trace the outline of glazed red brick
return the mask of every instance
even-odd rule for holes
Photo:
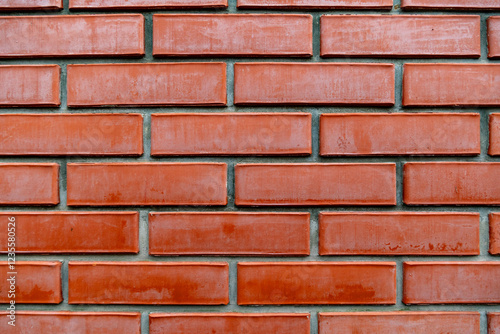
[[[262,314],[242,313],[154,313],[149,315],[149,326],[150,334],[160,334],[164,333],[177,334],[185,334],[189,333],[206,334],[221,333],[244,334],[278,333],[283,334],[310,334],[310,315],[307,313],[269,313]]]
[[[491,334],[499,334],[500,332],[500,313],[494,312],[490,313],[488,313],[488,333]]]
[[[425,9],[448,10],[491,10],[500,9],[500,0],[402,0],[401,5],[402,9]]]
[[[306,155],[311,154],[311,114],[307,113],[195,113],[185,114],[152,114],[151,119],[151,155]]]
[[[480,314],[477,312],[408,312],[351,312],[319,313],[319,334],[336,333],[387,333],[410,334],[441,333],[460,334],[480,334]]]
[[[15,253],[41,253],[45,254],[54,253],[139,253],[139,216],[137,212],[1,212],[0,217],[0,253],[7,253],[8,247],[8,237],[9,219],[13,219],[15,223]]]
[[[330,114],[322,114],[320,118],[320,155],[325,156],[390,155],[476,155],[481,153],[480,140],[480,115],[473,113],[419,113],[415,114],[401,113],[394,114],[384,113],[361,113],[343,114],[334,113]]]
[[[262,255],[266,256],[287,255],[309,255],[309,213],[221,212],[154,212],[149,214],[149,250],[152,255]]]
[[[12,269],[9,265],[13,264],[3,260],[0,264],[0,270],[4,279],[0,280],[0,303],[10,303],[11,300],[15,300],[15,303],[26,304],[26,303],[47,304],[58,304],[62,302],[61,279],[61,262],[37,261],[30,262],[26,261],[15,261],[15,274],[12,274]],[[15,275],[15,289],[11,289],[11,281],[7,281]],[[10,290],[15,290],[15,298],[9,298]]]
[[[488,56],[490,58],[496,59],[500,58],[500,16],[493,16],[488,18],[487,22],[488,34],[488,47],[489,51]]]
[[[479,233],[480,217],[478,213],[459,213],[445,212],[441,213],[381,212],[350,212],[346,213],[330,212],[322,212],[319,216],[319,255],[447,255],[451,256],[480,254],[480,237]]]
[[[393,64],[372,63],[370,64],[358,63],[235,63],[234,68],[234,103],[240,105],[270,105],[274,104],[287,105],[365,105],[390,106],[394,104],[394,87],[395,73]]]
[[[238,265],[237,286],[238,290],[237,297],[238,305],[277,305],[300,304],[394,304],[396,300],[396,263],[392,262],[256,262],[240,263]]]
[[[59,91],[60,69],[59,65],[0,65],[0,106],[9,107],[20,106],[35,107],[55,107],[60,105]]]
[[[395,164],[323,164],[237,164],[235,168],[235,205],[279,205],[283,206],[292,205],[396,205],[396,185]]]
[[[224,262],[170,262],[81,262],[69,261],[69,304],[148,304],[155,305],[160,304],[183,305],[220,305],[229,303],[228,278],[228,264]]]
[[[142,146],[142,116],[138,114],[5,114],[0,116],[0,122],[2,126],[0,133],[0,155],[48,155],[52,156],[59,155],[141,155],[143,151]]]
[[[153,16],[153,55],[158,56],[306,56],[312,56],[312,15],[248,14],[170,14],[164,15],[158,14]]]
[[[107,106],[116,105],[120,106],[159,105],[205,105],[224,106],[226,102],[226,63],[150,63],[148,64],[104,64],[68,65],[67,84],[68,88],[67,97],[69,107]]]
[[[431,63],[427,64],[404,64],[403,87],[403,106],[500,106],[500,96],[498,92],[500,89],[500,64],[454,64],[450,63],[434,64]]]
[[[471,15],[465,16],[454,16],[434,15],[430,16],[420,15],[327,15],[321,17],[321,57],[350,56],[372,57],[377,56],[402,57],[471,57],[478,58],[481,52],[480,31],[480,17]]]
[[[500,303],[500,281],[497,279],[500,274],[500,262],[483,261],[485,262],[404,262],[403,267],[403,272],[404,276],[403,283],[403,302],[406,304],[459,304]]]
[[[500,184],[496,181],[500,171],[500,163],[474,162],[425,162],[423,163],[406,163],[404,166],[404,176],[403,180],[404,186],[404,203],[411,205],[495,205],[500,204]]]
[[[59,10],[63,8],[63,0],[0,0],[0,11],[23,10]]]
[[[489,216],[489,234],[490,238],[489,243],[489,253],[493,255],[497,255],[500,254],[500,214],[498,213],[491,213]]]
[[[393,5],[392,0],[359,0],[355,1],[349,0],[238,0],[237,4],[238,8],[274,9],[391,9]]]
[[[488,150],[489,155],[495,156],[500,155],[500,114],[490,114],[489,125],[490,134],[489,152]]]
[[[120,0],[69,0],[69,8],[72,9],[147,9],[157,9],[198,8],[224,8],[228,5],[227,0],[130,0],[126,1]]]
[[[0,17],[0,57],[30,57],[63,56],[144,56],[144,19],[142,15],[136,14],[117,14],[115,15],[69,15],[47,16],[8,16]]]
[[[67,205],[109,206],[114,205],[227,205],[226,184],[226,164],[222,163],[81,163],[72,163],[67,165]]]
[[[57,312],[37,311],[16,311],[16,327],[9,326],[6,320],[0,323],[0,331],[13,334],[36,333],[80,334],[98,334],[102,333],[113,334],[141,334],[140,317],[140,313],[112,312],[77,312],[61,311]],[[6,312],[0,312],[0,316],[5,319]]]
[[[59,165],[54,163],[2,163],[0,166],[0,205],[55,205],[59,203],[59,182],[58,178],[59,172]]]

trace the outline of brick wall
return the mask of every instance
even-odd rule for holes
[[[0,333],[173,333],[291,334],[368,333],[500,333],[500,185],[500,0],[322,0],[0,0],[0,251],[2,255],[0,289]],[[8,324],[8,306],[15,299],[15,328]],[[8,261],[9,243],[15,243],[15,268]],[[15,270],[15,298],[9,296],[11,271]],[[8,235],[15,222],[15,238]]]

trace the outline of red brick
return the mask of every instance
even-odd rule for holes
[[[489,238],[490,236],[489,245],[489,253],[495,255],[496,255],[500,254],[500,213],[491,213],[489,216]]]
[[[238,164],[235,168],[235,204],[240,205],[392,205],[396,205],[396,185],[395,164],[323,164]]]
[[[194,113],[190,114],[152,114],[151,137],[151,155],[307,155],[311,154],[311,114],[307,113]]]
[[[227,0],[130,0],[126,1],[120,0],[69,0],[69,9],[119,9],[117,10],[125,9],[165,9],[188,8],[226,8],[228,4]]]
[[[0,17],[0,57],[39,57],[62,56],[139,56],[144,55],[144,19],[142,15],[136,14],[117,14],[115,15],[68,15],[46,16],[8,16]]]
[[[498,176],[500,172],[500,163],[472,162],[441,162],[429,163],[406,163],[404,166],[404,203],[412,205],[420,205],[424,204],[439,205],[493,205],[500,204],[500,185],[498,182]]]
[[[335,313],[319,313],[319,334],[336,333],[387,333],[410,334],[442,333],[457,334],[480,334],[480,314],[477,312],[361,312],[359,313],[337,312]]]
[[[149,215],[149,250],[152,255],[269,255],[309,255],[309,213],[221,212],[154,212]]]
[[[250,263],[238,263],[238,275],[237,279],[238,295],[237,299],[239,305],[274,305],[297,304],[396,304],[396,263],[392,262],[258,262]]]
[[[355,1],[349,0],[238,0],[238,8],[243,8],[272,9],[391,9],[393,5],[393,0],[359,0]]]
[[[150,323],[149,329],[151,334],[160,334],[164,333],[177,334],[186,334],[190,333],[205,334],[221,333],[242,334],[255,334],[268,333],[291,334],[310,334],[310,315],[307,313],[266,313],[260,314],[244,313],[157,313],[149,315]]]
[[[448,10],[489,10],[500,9],[500,0],[402,0],[401,5],[402,9],[425,9]]]
[[[457,304],[500,303],[500,282],[498,278],[500,274],[500,262],[404,262],[403,301],[406,304]]]
[[[143,151],[142,146],[142,116],[138,114],[5,114],[0,116],[2,127],[0,131],[0,155],[135,155],[141,155]]]
[[[59,165],[54,163],[4,163],[0,165],[0,205],[55,205],[59,203],[59,185],[58,181],[59,169]]]
[[[61,281],[61,262],[52,262],[38,261],[34,262],[18,261],[15,262],[15,269],[11,269],[7,261],[2,261],[0,264],[0,270],[3,278],[0,282],[0,303],[10,303],[11,300],[15,300],[15,303],[24,304],[28,303],[45,304],[58,304],[62,302]],[[6,280],[15,275],[15,298],[9,298],[10,290],[10,281]]]
[[[319,218],[319,255],[326,255],[458,255],[480,255],[480,241],[479,230],[480,218],[478,213],[458,213],[448,212],[438,213],[382,212],[350,212],[346,213],[328,212],[321,212]]]
[[[394,114],[384,113],[366,113],[336,114],[322,114],[320,120],[320,154],[324,156],[389,155],[476,155],[481,153],[480,140],[480,115],[475,113],[419,113],[415,114],[401,113]]]
[[[176,205],[227,205],[226,184],[227,165],[223,163],[87,163],[67,165],[67,187],[68,205]]]
[[[488,313],[488,333],[491,334],[500,334],[500,313],[492,312],[493,313]]]
[[[166,14],[168,15],[158,14],[153,16],[153,56],[195,56],[200,55],[209,56],[312,56],[312,15],[250,14]]]
[[[68,105],[74,107],[106,106],[113,105],[131,106],[150,105],[205,105],[224,106],[226,102],[226,63],[150,63],[148,64],[106,64],[68,65]]]
[[[236,63],[234,67],[234,103],[240,105],[269,105],[273,104],[288,105],[363,105],[392,106],[395,100],[394,95],[394,87],[395,73],[393,64],[333,63],[277,63]]]
[[[364,57],[383,56],[406,57],[466,57],[479,58],[481,53],[480,30],[480,17],[471,15],[465,16],[455,16],[396,15],[328,15],[321,17],[321,56],[359,56]]]
[[[434,64],[430,63],[426,64],[415,64],[404,64],[403,89],[403,106],[500,106],[500,96],[498,93],[500,89],[500,64],[454,64],[450,63]]]
[[[69,261],[69,304],[145,304],[198,305],[217,305],[229,303],[228,278],[228,264],[224,262],[210,262],[204,263],[188,262],[79,262]]]
[[[496,59],[500,58],[500,16],[494,16],[487,18],[488,38],[488,47],[489,51],[488,56],[489,58]],[[500,1],[498,1],[499,7],[500,9]]]
[[[495,156],[500,155],[500,113],[490,114],[490,135],[489,152],[488,150],[489,155]]]
[[[0,217],[0,252],[6,253],[8,249],[7,240],[8,236],[9,218],[13,217],[15,221],[15,247],[16,253],[126,253],[136,253],[140,250],[138,245],[139,223],[139,216],[137,212],[1,212]]]
[[[0,11],[21,10],[59,10],[63,9],[63,0],[0,0]]]
[[[0,65],[0,106],[6,106],[10,107],[17,106],[55,107],[60,105],[59,91],[60,69],[59,65]]]
[[[140,334],[140,321],[141,317],[140,313],[110,312],[77,312],[61,311],[57,312],[49,311],[16,311],[16,318],[15,327],[8,325],[7,320],[0,322],[0,331],[15,334],[40,333],[77,334],[98,334],[102,333],[111,334]],[[0,316],[5,319],[6,312],[0,312]]]

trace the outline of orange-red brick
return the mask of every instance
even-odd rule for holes
[[[223,8],[228,6],[228,0],[129,0],[125,1],[121,0],[69,0],[69,9],[86,9],[90,10],[95,9],[114,9],[118,10],[127,9],[180,9],[187,8],[185,9],[208,8]]]
[[[0,106],[11,107],[20,106],[35,107],[55,107],[60,105],[60,83],[60,67],[57,65],[0,65]]]
[[[499,334],[500,332],[500,313],[498,312],[491,312],[493,313],[488,313],[488,333],[491,334]]]
[[[491,58],[496,59],[500,58],[500,16],[493,16],[488,18],[487,22],[488,36],[488,51],[489,49],[488,57]]]
[[[496,255],[500,254],[500,214],[498,213],[491,213],[489,216],[489,250],[490,254]]]
[[[500,0],[402,0],[401,5],[402,9],[446,10],[495,10],[500,9]]]
[[[369,64],[361,63],[288,63],[276,62],[274,63],[235,63],[234,68],[234,103],[238,105],[309,105],[365,105],[390,106],[394,104],[395,98],[394,93],[395,72],[393,64],[373,63]]]
[[[321,212],[319,218],[319,255],[455,255],[480,255],[479,234],[480,218],[478,213],[453,213],[449,212],[437,213],[422,213],[400,212],[393,213],[375,212],[350,212],[346,213],[330,212]]]
[[[311,154],[311,114],[305,113],[194,113],[190,114],[152,114],[151,134],[151,155],[302,155]]]
[[[372,57],[377,56],[400,57],[471,57],[478,58],[481,52],[480,31],[480,17],[478,16],[410,15],[326,15],[321,17],[321,56],[351,56]]]
[[[257,213],[243,212],[182,212],[168,213],[154,212],[149,215],[149,249],[151,255],[259,255],[263,256],[290,255],[309,255],[309,213],[269,213],[261,212]]]
[[[269,9],[315,9],[392,9],[393,4],[392,0],[359,0],[355,1],[349,0],[238,0],[237,2],[238,8],[252,8],[268,10]]]
[[[26,10],[59,10],[63,8],[63,0],[0,0],[0,11],[5,11]]]
[[[500,155],[500,113],[490,114],[490,138],[489,149],[488,153],[493,156],[495,156]]]
[[[62,155],[141,155],[143,151],[142,146],[142,116],[137,114],[11,114],[0,115],[0,123],[2,127],[0,134],[0,155],[47,155],[51,156]]]
[[[229,300],[228,264],[220,262],[129,262],[80,262],[70,261],[69,266],[69,304],[150,304],[195,305],[216,305],[227,304]]]
[[[14,219],[15,223],[15,249],[16,253],[132,253],[137,253],[139,249],[139,216],[137,212],[1,212],[0,217],[0,252],[6,253],[8,249],[8,228],[9,218]]]
[[[268,14],[185,14],[168,15],[158,14],[153,16],[153,55],[158,56],[312,56],[312,16],[299,14],[292,15]]]
[[[116,105],[122,106],[153,105],[207,105],[222,106],[226,104],[226,64],[222,63],[150,63],[148,64],[103,64],[81,65],[68,65],[67,83],[68,89],[68,106],[75,107],[105,106]]]
[[[59,165],[54,163],[4,163],[0,165],[0,205],[55,205],[59,203],[59,183],[58,179],[59,171]]]
[[[389,155],[476,155],[481,153],[480,140],[480,114],[453,113],[419,113],[415,114],[399,113],[395,114],[381,113],[360,113],[344,114],[333,113],[329,114],[322,114],[320,118],[320,155],[325,156]]]
[[[485,261],[483,262],[405,262],[403,269],[403,302],[406,304],[476,304],[480,303],[495,304],[500,303],[500,282],[498,278],[500,274],[500,262]]]
[[[238,164],[235,168],[235,201],[236,205],[372,205],[396,205],[396,177],[394,164],[324,164]]]
[[[226,205],[227,201],[226,186],[226,164],[222,163],[96,163],[78,164],[67,164],[67,189],[68,205],[89,205],[93,206],[112,205]]]
[[[0,57],[39,57],[62,56],[140,56],[144,54],[144,16],[137,14],[118,14],[114,15],[72,15],[50,16],[8,16],[0,17]]]

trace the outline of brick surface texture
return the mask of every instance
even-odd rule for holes
[[[500,334],[500,0],[0,0],[0,334],[333,334],[376,333],[415,334]]]

